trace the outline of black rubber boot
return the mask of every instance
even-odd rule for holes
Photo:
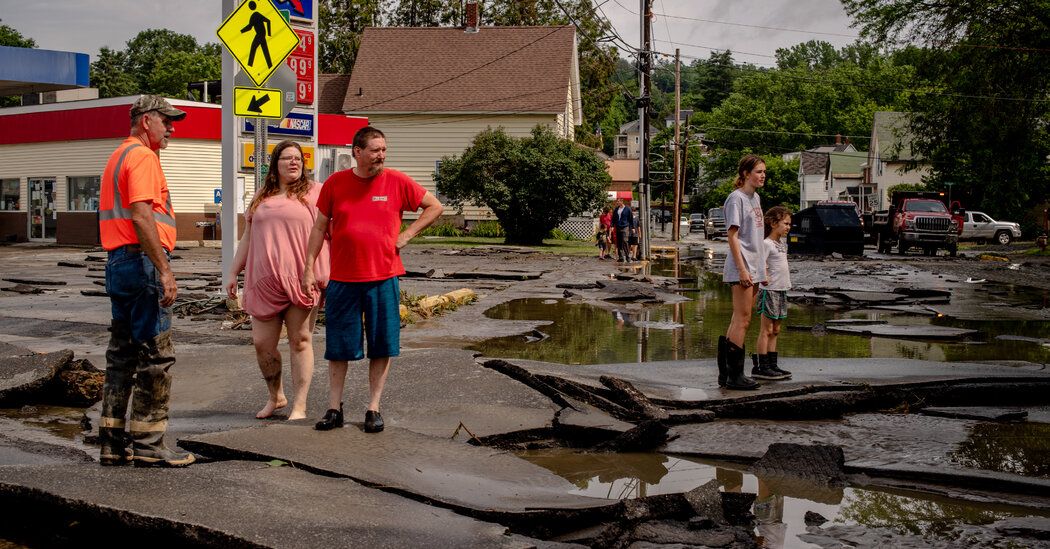
[[[727,340],[725,345],[726,347],[726,354],[728,375],[726,384],[726,388],[737,390],[753,390],[757,389],[761,386],[752,379],[744,375],[744,364],[746,352],[744,348],[736,346],[733,342]]]
[[[780,380],[787,379],[788,375],[778,373],[770,368],[768,354],[764,354],[760,355],[752,354],[753,365],[752,374],[753,378],[765,380]]]
[[[182,467],[192,464],[196,459],[192,453],[181,452],[168,448],[164,443],[164,436],[167,426],[171,383],[172,379],[169,369],[175,364],[175,355],[170,332],[164,332],[143,345],[142,356],[137,369],[132,401],[131,420],[127,426],[132,440],[133,458],[135,466],[151,466]]]
[[[774,372],[780,375],[786,376],[786,378],[790,378],[792,374],[788,371],[779,368],[778,363],[778,352],[771,352],[767,355],[768,364],[769,368]]]
[[[123,465],[131,463],[132,454],[129,437],[126,431],[126,418],[129,400],[134,382],[134,372],[139,359],[140,346],[132,342],[129,329],[121,323],[113,322],[111,326],[111,336],[106,353],[107,365],[103,389],[102,407],[99,422],[100,462],[103,466]]]
[[[725,387],[727,378],[726,353],[726,345],[727,339],[723,336],[719,336],[717,346],[717,356],[716,361],[718,369],[718,387]]]

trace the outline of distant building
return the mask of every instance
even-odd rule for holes
[[[641,133],[639,130],[639,121],[635,120],[622,125],[619,130],[619,134],[616,137],[616,143],[613,158],[618,159],[639,159],[641,156]],[[658,134],[660,129],[650,124],[649,131],[650,139]]]
[[[444,156],[461,155],[480,131],[502,127],[510,136],[527,137],[536,125],[548,126],[563,138],[573,139],[576,125],[583,124],[576,34],[573,26],[499,27],[479,27],[468,24],[468,28],[366,28],[361,37],[360,47],[351,76],[323,75],[319,111],[364,116],[388,136],[389,165],[404,172],[436,194],[434,174]],[[466,220],[492,218],[490,210],[466,205],[463,213]]]
[[[818,201],[833,199],[832,192],[832,181],[831,160],[833,154],[846,153],[856,153],[856,149],[848,140],[844,141],[838,136],[834,145],[820,146],[801,152],[798,176],[800,187],[800,209],[815,205]]]
[[[914,153],[911,146],[913,139],[910,129],[910,114],[901,112],[879,111],[874,114],[871,142],[868,156],[869,182],[879,197],[878,209],[888,206],[887,189],[898,184],[922,184],[924,177],[930,174],[929,165],[918,155]],[[911,164],[916,164],[913,169],[907,169]]]

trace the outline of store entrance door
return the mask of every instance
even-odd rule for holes
[[[29,178],[28,183],[30,197],[29,222],[29,239],[35,241],[54,241],[56,236],[57,214],[56,215],[55,192],[56,180],[52,178]]]

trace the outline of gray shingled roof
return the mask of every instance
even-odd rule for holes
[[[574,26],[546,27],[482,27],[478,33],[467,33],[461,28],[365,28],[342,106],[344,113],[370,113],[497,112],[564,113],[571,82],[578,79]],[[578,101],[578,90],[574,90],[574,101]]]

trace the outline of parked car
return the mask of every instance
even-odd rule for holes
[[[704,214],[700,213],[694,213],[689,215],[689,233],[696,233],[703,232],[705,222],[705,218]]]
[[[705,239],[711,239],[720,236],[727,236],[727,230],[723,208],[718,207],[709,209],[706,218],[704,228]]]
[[[853,202],[832,202],[828,201],[801,210],[792,216],[792,225],[788,238],[788,251],[793,254],[828,254],[837,252],[847,255],[863,255],[865,236],[860,217]]]
[[[680,217],[680,232],[688,232],[690,229],[690,221],[688,217],[684,215]]]
[[[1019,224],[1014,222],[1001,222],[993,219],[985,213],[977,211],[967,211],[963,214],[963,225],[960,239],[967,240],[973,240],[992,241],[1002,245],[1008,245],[1012,240],[1021,236],[1021,230]]]

